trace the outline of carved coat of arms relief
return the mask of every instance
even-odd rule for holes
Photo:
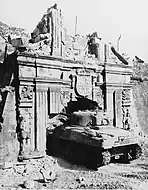
[[[92,99],[93,83],[93,79],[90,73],[86,71],[82,70],[78,70],[77,75],[75,77],[75,92],[77,96],[82,96]]]

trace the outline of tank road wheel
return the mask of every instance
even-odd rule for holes
[[[136,146],[133,146],[131,154],[132,158],[133,159],[137,159],[141,156],[142,152],[142,150],[140,146],[138,145],[134,145]]]
[[[111,159],[111,155],[109,151],[105,151],[103,152],[102,153],[102,164],[104,165],[108,165],[110,163]]]

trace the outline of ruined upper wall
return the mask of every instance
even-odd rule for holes
[[[38,43],[39,41],[39,49],[45,51],[46,48],[48,50],[46,50],[49,55],[56,56],[64,56],[64,45],[65,37],[63,25],[63,19],[62,14],[60,8],[59,10],[56,3],[55,5],[48,8],[46,13],[43,16],[41,20],[37,25],[33,32],[31,33],[31,37],[30,42],[33,43]],[[43,48],[45,49],[42,49]]]
[[[67,31],[63,26],[63,17],[61,11],[58,7],[56,3],[53,7],[52,5],[43,16],[41,20],[37,25],[33,32],[31,33],[31,37],[29,46],[28,51],[29,51],[36,54],[49,56],[60,57],[73,60],[80,60],[84,62],[95,63],[97,64],[101,62],[102,63],[106,62],[108,63],[121,64],[128,65],[128,61],[109,44],[104,44],[101,40],[101,39],[96,32],[90,35],[90,34],[86,36],[81,36],[78,34],[74,36],[70,36]]]

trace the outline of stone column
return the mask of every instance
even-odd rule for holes
[[[35,139],[36,145],[36,150],[40,152],[40,154],[45,154],[46,146],[46,129],[48,116],[47,97],[47,89],[42,89],[38,88],[36,92],[36,135]]]

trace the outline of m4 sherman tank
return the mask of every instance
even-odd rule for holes
[[[96,107],[98,109],[97,103],[90,100],[84,99],[67,106],[71,107],[67,114],[61,113],[56,116],[50,120],[50,124],[48,130],[47,143],[47,147],[51,154],[57,154],[67,158],[72,161],[88,165],[94,166],[105,165],[109,164],[111,160],[115,160],[117,159],[124,162],[139,158],[141,154],[141,149],[138,138],[132,132],[109,125],[109,120],[104,112],[100,111],[96,111]],[[82,102],[85,103],[85,109],[84,111],[81,105]],[[70,106],[73,104],[75,106]],[[76,103],[77,105],[77,110],[76,107]]]

